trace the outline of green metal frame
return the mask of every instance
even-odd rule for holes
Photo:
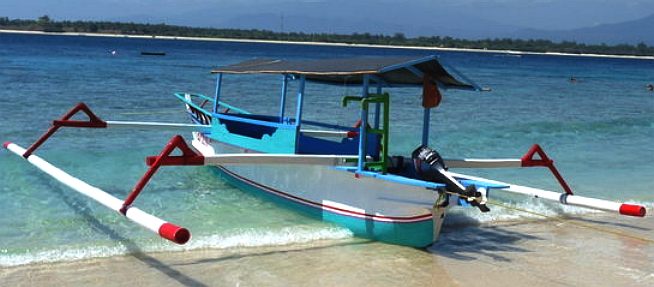
[[[364,110],[367,116],[370,104],[383,104],[382,127],[380,128],[375,128],[366,126],[366,134],[377,134],[381,136],[381,147],[380,152],[381,154],[379,160],[375,161],[369,161],[364,164],[365,168],[369,170],[380,171],[383,173],[387,173],[388,162],[389,138],[389,117],[390,103],[389,99],[390,97],[388,93],[381,94],[369,94],[368,97],[350,96],[344,96],[342,99],[342,106],[346,107],[348,102],[357,101],[361,101],[361,109]],[[366,139],[360,138],[362,141]]]

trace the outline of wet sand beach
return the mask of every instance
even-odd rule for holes
[[[627,218],[614,215],[598,214],[579,217],[461,227],[447,226],[439,242],[426,250],[403,247],[354,238],[345,240],[314,242],[302,245],[161,253],[137,253],[125,256],[69,262],[29,265],[5,268],[0,273],[0,281],[7,286],[280,286],[654,286],[654,217]]]

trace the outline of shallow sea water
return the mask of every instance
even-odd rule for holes
[[[484,87],[492,88],[491,92],[446,91],[442,105],[432,114],[431,144],[447,157],[520,157],[534,142],[542,145],[578,194],[653,206],[654,168],[654,94],[645,90],[645,85],[654,81],[654,60],[614,59],[526,55],[519,57],[488,53],[439,52],[420,50],[134,39],[0,34],[0,141],[12,141],[26,147],[48,128],[49,123],[78,102],[85,102],[101,117],[112,120],[155,120],[175,122],[189,121],[172,93],[180,91],[212,94],[215,80],[208,72],[213,67],[256,57],[288,58],[316,58],[361,56],[438,54],[447,62]],[[293,246],[333,240],[353,240],[349,231],[299,214],[227,185],[205,167],[161,168],[134,205],[192,230],[194,238],[185,248],[171,245],[54,181],[13,155],[3,150],[0,154],[0,233],[0,266],[106,257],[128,253],[204,249],[266,248],[272,246]],[[41,156],[68,172],[122,199],[146,170],[143,157],[156,154],[174,133],[154,131],[88,130],[62,129],[38,151]],[[420,141],[421,119],[419,89],[393,90],[391,153],[408,155]],[[278,77],[225,77],[224,101],[257,112],[276,113]],[[340,96],[360,92],[354,87],[313,85],[307,87],[305,119],[334,121],[348,126],[358,119],[354,110],[339,108]],[[444,236],[467,226],[534,220],[534,215],[496,207],[491,214],[480,214],[477,210],[456,208],[446,222]],[[468,173],[550,189],[559,190],[554,178],[544,169],[523,170],[475,170]],[[588,214],[588,210],[559,207],[524,198],[498,195],[514,207],[529,209],[549,216]],[[166,51],[165,57],[140,56],[140,51]],[[571,76],[578,78],[576,84],[569,81]]]

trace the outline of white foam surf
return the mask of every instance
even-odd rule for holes
[[[225,249],[243,247],[281,246],[295,244],[302,244],[320,240],[335,240],[348,238],[353,235],[349,230],[337,227],[322,227],[292,226],[274,230],[257,230],[253,229],[239,230],[223,234],[203,235],[192,238],[188,244],[182,246],[172,244],[163,240],[154,241],[149,240],[145,243],[132,243],[128,246],[120,241],[111,246],[63,247],[58,249],[44,250],[27,250],[23,252],[12,254],[6,249],[0,250],[0,266],[7,267],[31,264],[73,261],[96,258],[103,258],[124,255],[137,252],[166,252],[185,251],[201,249]]]
[[[445,224],[450,225],[473,223],[486,223],[540,219],[570,215],[581,216],[587,214],[603,213],[603,211],[574,206],[564,205],[534,199],[525,201],[492,202],[487,205],[491,208],[491,212],[481,213],[477,208],[471,207],[462,207],[458,206],[451,209]],[[654,202],[649,202],[629,200],[624,203],[636,204],[644,206],[648,213],[654,212]]]
[[[129,243],[117,242],[113,245],[88,246],[84,247],[74,246],[65,246],[57,249],[39,250],[27,250],[14,253],[4,249],[0,249],[0,266],[5,267],[17,266],[29,264],[73,261],[96,258],[103,258],[124,255],[136,252],[171,252],[207,249],[254,248],[268,246],[279,246],[297,244],[304,244],[321,240],[335,240],[348,238],[354,235],[347,229],[335,226],[319,226],[297,225],[273,229],[236,229],[226,232],[214,234],[194,236],[190,242],[183,246],[175,245],[163,240],[155,240],[151,238]],[[500,205],[490,204],[492,211],[487,213],[481,213],[477,208],[452,207],[445,222],[445,226],[539,219],[566,215],[581,215],[602,212],[594,210],[578,207],[553,204],[537,200],[505,202]],[[628,201],[630,203],[644,205],[650,213],[654,208],[654,202]]]

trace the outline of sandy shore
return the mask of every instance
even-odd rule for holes
[[[90,37],[115,37],[126,38],[149,39],[175,40],[198,41],[238,42],[245,43],[268,43],[279,44],[302,45],[332,46],[347,47],[381,48],[402,49],[411,49],[441,51],[460,52],[489,53],[497,53],[517,55],[547,55],[564,56],[585,57],[608,58],[637,59],[650,60],[654,60],[654,56],[607,55],[601,54],[576,54],[553,52],[532,52],[507,50],[471,49],[416,46],[401,46],[385,45],[363,44],[313,42],[280,41],[274,40],[239,39],[227,38],[189,37],[149,35],[127,35],[119,34],[97,33],[61,32],[28,31],[22,30],[4,30],[0,29],[0,33],[13,33],[22,34],[45,35],[85,36]]]
[[[0,281],[6,286],[293,286],[568,286],[654,286],[654,217],[635,218],[601,215],[591,217],[517,223],[508,223],[485,226],[447,227],[440,241],[426,251],[357,239],[338,241],[315,242],[307,245],[221,250],[204,250],[169,253],[138,254],[73,262],[29,265],[0,269]]]

